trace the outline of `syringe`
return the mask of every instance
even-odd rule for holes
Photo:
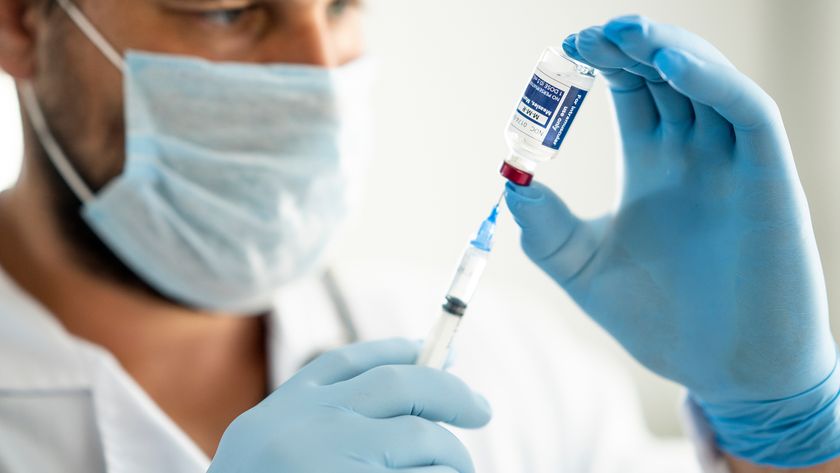
[[[454,277],[448,290],[442,308],[442,313],[425,342],[419,358],[416,364],[440,369],[444,367],[447,360],[452,342],[470,301],[476,290],[481,276],[487,264],[492,247],[498,213],[501,202],[501,197],[488,217],[484,220],[475,236],[469,243],[461,258]]]

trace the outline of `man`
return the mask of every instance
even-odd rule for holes
[[[483,427],[492,417],[489,403],[453,374],[414,366],[418,346],[404,339],[369,342],[330,351],[293,374],[319,346],[300,346],[322,330],[293,330],[324,314],[330,280],[314,289],[298,281],[312,272],[340,217],[346,184],[343,171],[360,135],[353,128],[365,71],[357,1],[147,0],[0,0],[0,66],[17,80],[25,121],[26,163],[17,185],[0,196],[0,321],[0,468],[4,471],[202,471],[213,456],[210,471],[473,472],[473,455],[481,471],[684,471],[692,467],[686,455],[666,459],[667,450],[646,442],[615,374],[597,363],[573,370],[554,347],[560,331],[541,331],[545,356],[514,358],[521,346],[508,347],[483,375],[477,362],[463,372],[478,385],[492,378],[512,381],[490,392],[497,418],[488,429],[462,433],[470,450],[438,422],[465,428]],[[643,364],[689,388],[695,424],[709,427],[732,472],[767,471],[758,465],[814,471],[840,470],[835,346],[828,332],[826,297],[807,210],[779,115],[771,100],[708,44],[682,30],[627,16],[567,38],[565,53],[602,70],[613,91],[628,170],[622,204],[612,218],[594,223],[578,221],[547,188],[509,186],[507,202],[522,228],[524,250]],[[534,378],[539,389],[517,388]]]

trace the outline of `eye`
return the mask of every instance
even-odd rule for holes
[[[240,8],[224,9],[208,11],[199,13],[202,19],[217,26],[228,27],[234,26],[239,22],[246,18],[255,8],[254,5]]]
[[[349,9],[359,7],[361,6],[361,0],[334,0],[329,3],[328,9],[328,14],[332,17],[340,17],[346,13]]]

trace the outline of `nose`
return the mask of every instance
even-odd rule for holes
[[[267,53],[269,62],[278,62],[309,65],[330,68],[339,66],[338,52],[327,21],[322,15],[313,14],[297,20],[278,38],[276,42],[272,41],[274,45]]]

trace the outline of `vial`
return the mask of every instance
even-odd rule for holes
[[[523,186],[529,185],[538,164],[554,159],[595,79],[594,69],[567,56],[560,47],[550,47],[543,52],[524,94],[517,104],[505,134],[511,154],[501,168],[501,175],[515,184]]]

